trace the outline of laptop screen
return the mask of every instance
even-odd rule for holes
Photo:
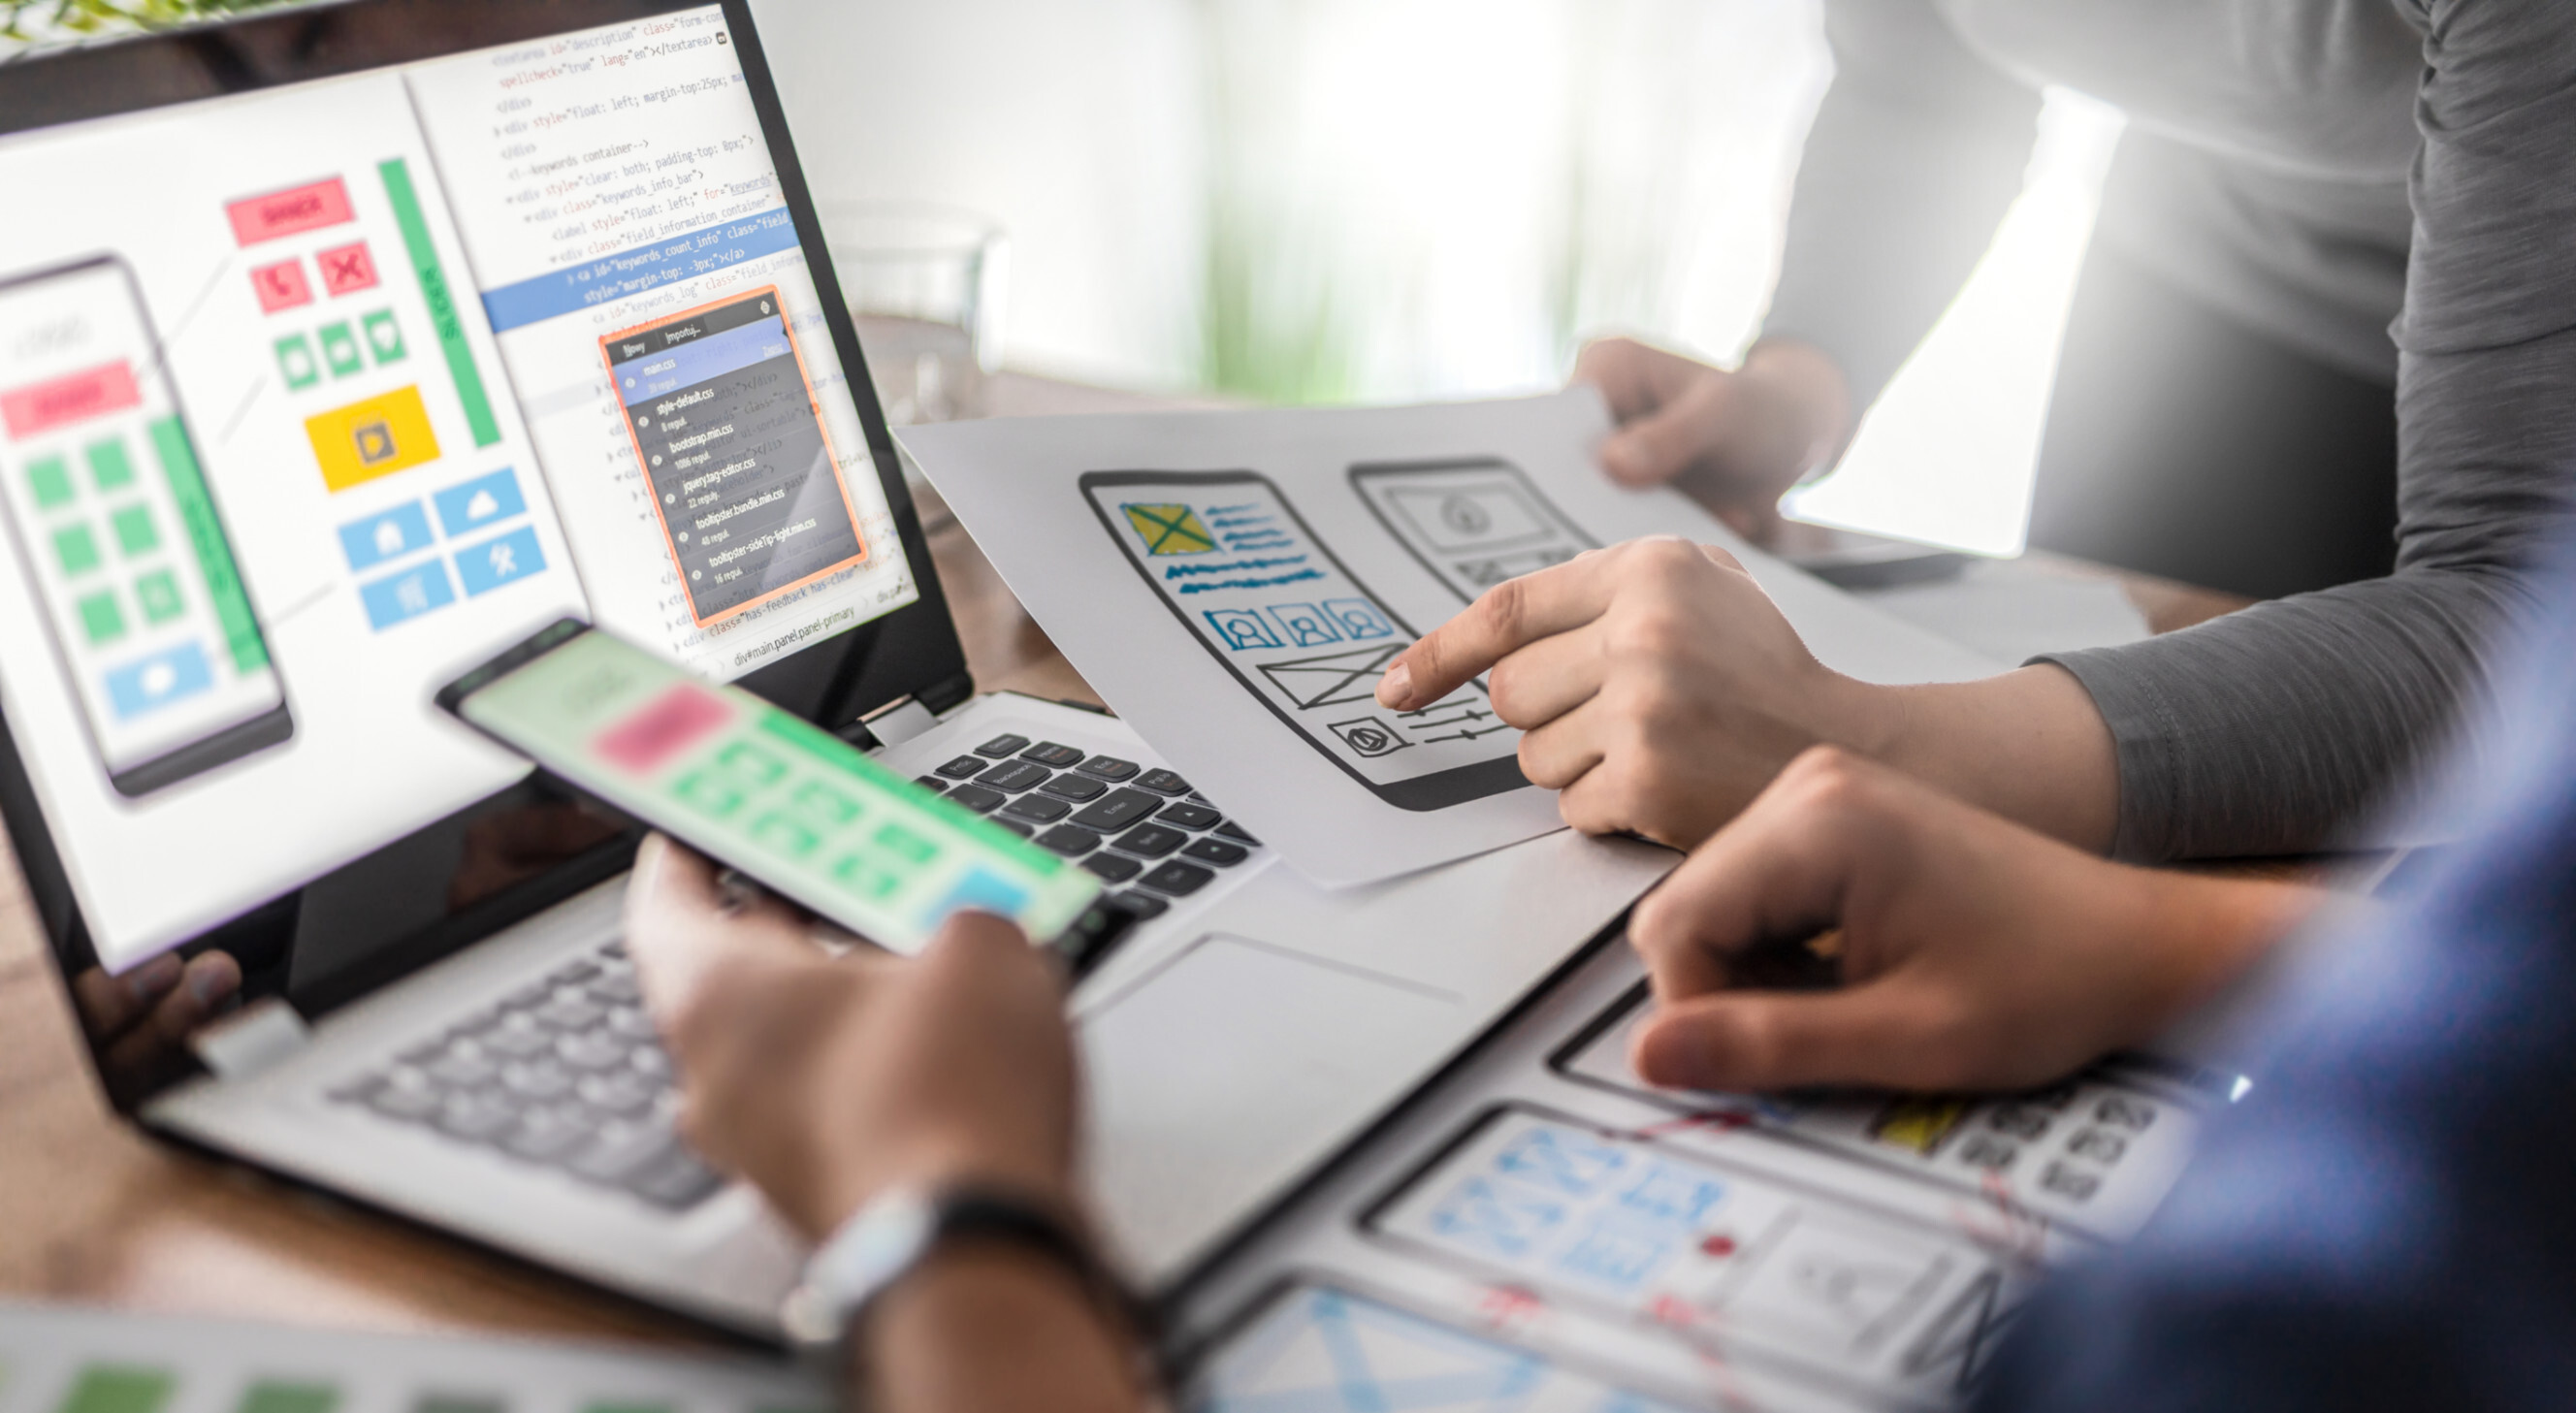
[[[923,599],[877,449],[884,436],[799,231],[803,195],[726,8],[708,5],[523,37],[390,64],[0,136],[0,189],[12,193],[0,254],[0,707],[98,963],[118,972],[515,787],[529,768],[433,711],[433,690],[462,669],[565,614],[598,622],[720,681],[744,677]],[[654,7],[553,4],[520,11],[585,17]],[[451,22],[493,6],[411,7]]]

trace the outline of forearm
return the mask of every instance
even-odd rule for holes
[[[1066,1274],[1017,1251],[969,1249],[941,1255],[888,1293],[867,1324],[862,1407],[897,1413],[1134,1413],[1158,1404],[1139,1381],[1137,1360],[1110,1316]]]
[[[1974,682],[1897,687],[1850,684],[1835,741],[1910,774],[1957,798],[2093,853],[2107,853],[2113,844],[2120,808],[2119,760],[2112,733],[2081,683],[2062,669],[2041,665]]]

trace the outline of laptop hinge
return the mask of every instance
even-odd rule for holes
[[[937,719],[928,708],[916,699],[908,698],[864,720],[872,736],[887,746],[895,746],[926,733],[938,725]]]
[[[224,1081],[244,1080],[272,1068],[306,1047],[313,1035],[301,1017],[283,1001],[272,997],[256,1000],[234,1014],[198,1032],[190,1041],[196,1054],[212,1074]]]

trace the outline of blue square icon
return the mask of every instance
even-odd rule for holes
[[[462,536],[526,512],[526,505],[512,469],[505,468],[439,492],[433,497],[444,533],[450,537]]]
[[[129,720],[210,688],[214,684],[208,660],[199,643],[186,642],[108,672],[104,681],[116,716]]]
[[[405,571],[361,586],[361,598],[372,627],[378,632],[455,601],[455,591],[442,563],[433,559]]]
[[[423,506],[416,501],[342,525],[337,532],[352,570],[362,571],[429,546],[433,535]]]
[[[524,526],[519,529],[457,552],[455,558],[458,574],[469,596],[476,596],[543,571],[547,566],[533,526]]]

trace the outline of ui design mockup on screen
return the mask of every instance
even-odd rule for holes
[[[0,696],[103,962],[117,970],[509,785],[526,765],[435,714],[432,693],[458,670],[566,614],[588,618],[720,682],[918,597],[722,11],[712,6],[599,30],[0,138],[0,182],[26,211],[0,237]]]

